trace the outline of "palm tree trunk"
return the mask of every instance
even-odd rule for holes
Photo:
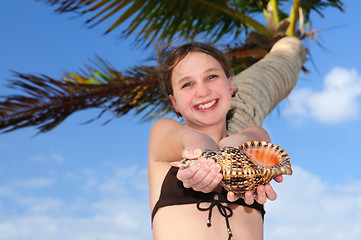
[[[287,97],[296,84],[302,67],[306,59],[306,52],[300,40],[295,37],[287,37],[278,41],[272,48],[269,54],[261,60],[247,69],[235,76],[232,83],[234,87],[239,89],[233,100],[233,105],[237,108],[236,112],[229,125],[229,133],[234,133],[246,127],[253,126],[261,126],[268,115],[276,106],[282,100]]]

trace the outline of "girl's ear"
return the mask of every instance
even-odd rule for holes
[[[176,102],[176,98],[175,100],[174,96],[170,95],[168,95],[169,98],[176,113],[180,112],[178,110],[178,108]]]
[[[228,80],[229,87],[232,97],[234,93],[234,90],[232,84],[232,77],[229,77]]]

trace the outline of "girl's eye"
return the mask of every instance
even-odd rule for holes
[[[182,88],[184,88],[188,87],[192,85],[191,83],[187,83],[182,86]]]
[[[216,75],[210,75],[208,78],[209,80],[214,78],[218,76]]]

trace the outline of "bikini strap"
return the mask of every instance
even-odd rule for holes
[[[233,214],[233,213],[232,209],[227,206],[223,205],[222,202],[216,199],[211,199],[213,200],[201,200],[197,202],[197,209],[201,211],[209,211],[208,219],[207,222],[207,226],[210,227],[211,226],[211,222],[212,210],[216,205],[220,213],[223,217],[225,217],[227,229],[229,236],[228,240],[230,240],[231,239],[233,235],[230,227],[229,220],[229,216],[230,218]],[[203,208],[199,205],[202,203],[210,203],[209,207]]]

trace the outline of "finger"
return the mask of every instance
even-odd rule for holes
[[[267,200],[266,192],[265,191],[265,186],[263,185],[261,185],[257,187],[257,192],[256,201],[260,204],[265,204]]]
[[[177,177],[180,181],[184,182],[187,181],[193,177],[199,170],[204,163],[204,161],[207,159],[203,158],[200,158],[193,164],[189,167],[185,169],[179,169],[177,173]]]
[[[266,184],[265,187],[265,191],[266,195],[269,200],[273,201],[277,199],[277,194],[274,190],[272,186],[270,184]]]
[[[213,191],[213,190],[220,182],[222,178],[222,176],[220,173],[220,167],[217,163],[216,165],[213,160],[209,159],[207,160],[206,160],[203,166],[192,179],[190,179],[194,184],[193,189],[197,191],[208,192]]]
[[[279,183],[281,183],[283,180],[283,176],[281,175],[279,175],[275,177],[274,180]]]
[[[215,176],[212,181],[208,184],[204,181],[203,183],[203,180],[200,184],[193,187],[194,190],[203,192],[204,193],[208,193],[213,191],[218,187],[221,180],[223,176],[219,173]]]
[[[210,182],[214,179],[208,179],[210,178],[205,179],[215,164],[215,162],[211,159],[200,158],[196,163],[194,167],[192,165],[191,168],[192,172],[188,175],[190,177],[182,178],[183,183],[184,187],[188,188],[192,188],[199,191],[205,187],[210,184]]]
[[[246,191],[245,193],[244,200],[247,205],[252,205],[254,202],[254,195],[252,191]]]
[[[233,192],[229,191],[227,194],[227,200],[231,202],[232,202],[236,201],[240,198],[236,196]]]
[[[202,150],[198,148],[195,148],[191,147],[189,148],[185,148],[182,152],[182,157],[185,159],[195,159],[199,158],[202,154]]]
[[[213,173],[211,173],[212,176],[214,175],[215,177],[211,177],[211,179],[213,179],[211,183],[205,187],[205,192],[210,192],[215,190],[215,188],[219,186],[222,179],[223,179],[223,175],[220,173],[220,169],[221,167],[217,164],[216,166],[215,164],[214,171],[212,168]]]

